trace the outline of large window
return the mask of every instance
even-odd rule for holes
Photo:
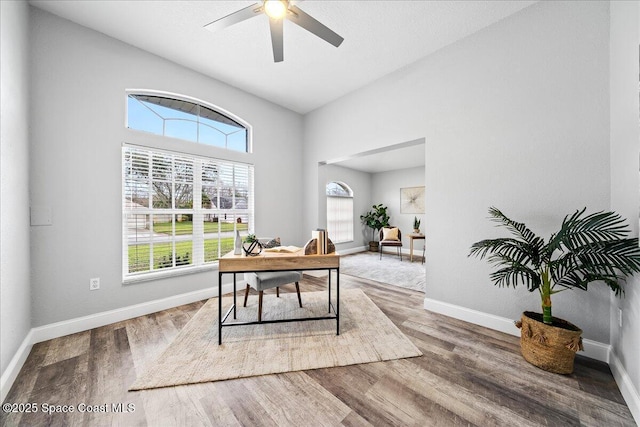
[[[220,256],[232,250],[236,229],[245,235],[253,219],[253,167],[248,165],[146,149],[141,147],[125,146],[123,150],[123,216],[126,259],[125,276],[162,270],[201,266],[217,261]]]
[[[132,129],[149,131],[160,136],[145,140],[146,147],[124,143],[122,150],[123,220],[123,275],[125,282],[198,270],[215,265],[220,257],[233,249],[234,237],[237,231],[243,236],[253,229],[254,214],[253,203],[253,165],[237,161],[238,153],[228,159],[205,157],[188,152],[193,146],[185,142],[185,150],[179,152],[163,150],[166,135],[238,151],[248,151],[248,129],[235,120],[206,106],[164,96],[128,94],[127,126]],[[140,113],[143,109],[154,114],[155,118]],[[156,119],[162,115],[161,126]]]
[[[327,232],[330,239],[335,243],[341,243],[353,241],[353,193],[349,186],[344,183],[338,182],[331,182],[326,185],[327,205]]]

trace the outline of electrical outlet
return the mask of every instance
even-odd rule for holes
[[[100,289],[100,278],[91,278],[90,281],[90,290],[96,290]]]
[[[623,310],[620,308],[618,308],[618,319],[619,327],[622,327],[623,314]]]

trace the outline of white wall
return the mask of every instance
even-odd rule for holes
[[[111,38],[32,7],[31,154],[31,204],[52,207],[53,226],[32,227],[32,261],[33,327],[115,309],[217,285],[216,271],[124,286],[121,282],[121,144],[125,142],[144,143],[145,134],[125,130],[125,90],[129,88],[156,89],[194,97],[221,107],[245,120],[253,126],[254,155],[237,155],[255,164],[256,232],[260,235],[277,235],[290,244],[304,244],[299,209],[301,202],[301,182],[290,177],[301,177],[302,118],[295,113]],[[101,277],[101,290],[89,291],[88,280],[92,277]],[[177,147],[184,143],[176,142],[172,145]],[[203,146],[202,153],[211,151]]]
[[[640,110],[638,100],[638,85],[639,65],[638,49],[640,42],[640,8],[637,2],[611,2],[610,76],[611,126],[611,208],[630,219],[635,236],[638,236],[638,224],[639,208],[638,191],[640,182],[638,178],[640,139],[640,131],[638,127],[638,115]],[[640,279],[635,277],[627,281],[625,299],[611,297],[611,342],[614,353],[622,364],[635,391],[636,400],[635,413],[636,421],[640,421]],[[618,308],[623,309],[623,325],[621,329],[618,325]]]
[[[13,2],[1,1],[0,6],[0,55],[0,258],[0,372],[4,375],[11,360],[31,328],[29,225],[30,220],[28,192],[29,180],[28,168],[29,164],[28,101],[29,96],[28,83],[29,66],[28,61],[29,42],[28,29],[29,8],[26,2]]]
[[[495,288],[488,279],[491,269],[487,262],[467,258],[470,245],[477,240],[494,236],[498,233],[487,217],[487,207],[494,205],[516,219],[527,222],[536,232],[546,237],[557,228],[565,215],[585,206],[590,210],[608,209],[609,205],[610,181],[609,169],[608,2],[539,2],[504,20],[307,115],[305,119],[304,168],[309,172],[319,160],[344,156],[387,145],[389,141],[406,141],[424,137],[426,141],[426,211],[424,228],[429,234],[426,297],[515,320],[524,309],[539,309],[539,298],[523,289],[510,290]],[[609,292],[597,288],[587,293],[567,293],[554,296],[554,314],[580,325],[587,339],[609,343]],[[314,223],[318,205],[308,196],[316,186],[316,176],[305,179],[305,220]]]
[[[405,252],[409,247],[409,240],[406,236],[413,232],[413,228],[414,216],[422,221],[420,229],[425,232],[424,222],[425,214],[409,214],[400,212],[400,188],[424,186],[425,178],[425,167],[418,167],[405,169],[372,174],[372,204],[382,203],[388,207],[388,213],[390,217],[390,225],[396,226],[402,231],[402,241]],[[421,243],[417,243],[416,246],[422,249]]]

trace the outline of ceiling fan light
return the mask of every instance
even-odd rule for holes
[[[287,9],[287,2],[280,0],[266,0],[264,3],[264,8],[265,12],[270,18],[275,19],[280,19],[284,17],[286,13]]]

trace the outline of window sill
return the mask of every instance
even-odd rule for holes
[[[200,273],[218,270],[218,263],[216,263],[195,267],[188,267],[167,271],[156,271],[148,273],[141,273],[138,275],[134,275],[123,278],[122,284],[126,285],[157,280]]]

